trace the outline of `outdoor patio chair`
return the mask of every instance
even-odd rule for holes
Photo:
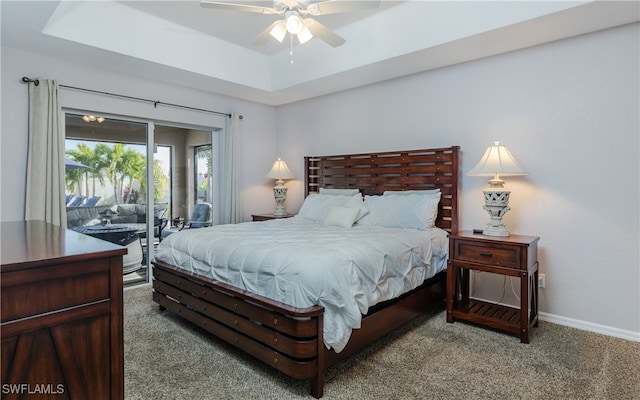
[[[95,196],[88,199],[87,200],[82,206],[86,207],[95,206],[101,198],[101,196]]]
[[[211,226],[211,204],[207,203],[198,203],[194,204],[190,221],[187,223],[184,221],[177,221],[177,227],[166,228],[161,231],[161,237],[166,237],[184,229],[194,229]]]
[[[76,198],[72,200],[68,207],[77,207],[81,205],[84,200],[85,200],[86,196],[77,196]]]

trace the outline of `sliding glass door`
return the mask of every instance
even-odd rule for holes
[[[217,183],[214,179],[215,171],[215,155],[212,132],[198,129],[188,129],[181,127],[168,126],[155,124],[155,138],[156,142],[170,147],[171,155],[171,168],[169,184],[171,194],[169,200],[169,223],[163,231],[163,237],[167,236],[181,230],[207,225],[212,223],[214,211],[216,205],[214,188]]]
[[[214,202],[214,150],[211,131],[159,124],[149,121],[72,112],[67,112],[65,116],[66,150],[67,222],[70,229],[125,246],[129,250],[124,259],[123,279],[126,286],[150,282],[150,261],[153,256],[153,250],[163,238],[179,230],[192,228],[194,217],[200,225],[212,222]]]
[[[65,130],[67,223],[70,229],[127,247],[128,253],[124,257],[123,279],[126,285],[148,281],[150,249],[159,239],[159,229],[167,206],[155,201],[166,197],[166,193],[162,193],[161,186],[149,185],[147,170],[149,164],[148,151],[149,123],[106,117],[98,115],[67,113],[65,117]],[[156,160],[150,160],[154,167],[154,179],[163,180],[164,171],[160,168],[155,168]],[[153,206],[148,208],[150,198]]]

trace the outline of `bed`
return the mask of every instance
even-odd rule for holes
[[[326,300],[322,289],[290,287],[274,284],[273,276],[280,276],[286,268],[273,266],[272,253],[278,254],[287,268],[292,262],[285,257],[297,251],[304,251],[291,257],[305,260],[306,270],[295,270],[292,274],[314,273],[323,266],[336,278],[328,283],[328,287],[341,286],[335,280],[348,280],[350,275],[338,276],[346,268],[338,263],[338,258],[327,258],[332,249],[323,243],[322,236],[329,237],[345,230],[353,252],[368,253],[357,243],[370,241],[365,234],[379,237],[378,247],[398,236],[404,246],[414,247],[413,241],[442,241],[442,235],[436,235],[437,229],[426,229],[416,237],[411,229],[397,229],[386,240],[376,226],[366,226],[366,215],[356,222],[357,229],[346,229],[325,223],[308,230],[308,221],[300,215],[291,219],[249,223],[208,228],[197,235],[188,233],[175,240],[175,249],[163,241],[153,262],[153,299],[163,309],[168,309],[293,378],[311,381],[311,395],[322,398],[325,369],[442,301],[445,297],[446,267],[432,270],[430,261],[424,270],[407,272],[403,277],[405,283],[393,288],[393,284],[375,284],[373,289],[360,288],[358,294],[368,299],[355,301],[360,312],[354,319],[354,309],[347,312],[346,319],[353,322],[345,334],[336,322],[331,300]],[[300,213],[308,216],[310,200],[328,197],[320,194],[339,189],[339,195],[349,189],[360,192],[373,206],[389,192],[438,192],[437,213],[433,219],[435,226],[444,230],[446,248],[446,233],[457,230],[458,146],[442,148],[376,153],[305,157],[305,202]],[[206,254],[220,258],[258,258],[266,271],[255,272],[269,278],[258,282],[268,282],[257,286],[245,277],[237,281],[220,279],[216,271],[209,271],[200,265]],[[226,254],[200,242],[233,241],[240,243],[239,236],[264,244],[264,236],[277,236],[279,228],[289,232],[287,238],[278,240],[284,248],[276,252],[252,244],[252,252],[237,246]],[[436,260],[426,249],[425,255],[415,250],[409,258]],[[292,292],[303,301],[288,301]],[[334,251],[342,254],[352,250],[341,248]],[[306,231],[314,231],[318,236],[307,236]],[[343,211],[349,207],[331,207]],[[446,264],[446,257],[438,263]],[[403,265],[404,261],[390,264]],[[384,253],[385,260],[392,257]]]

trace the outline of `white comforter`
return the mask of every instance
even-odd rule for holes
[[[349,228],[330,226],[295,217],[294,218],[216,226],[208,228],[185,230],[169,236],[159,245],[155,254],[156,259],[172,265],[296,307],[323,306],[325,310],[324,323],[324,341],[326,346],[338,352],[345,347],[352,330],[360,327],[361,315],[378,302],[391,299],[414,288],[446,267],[447,249],[446,232],[436,228],[426,231],[368,226],[356,226]]]

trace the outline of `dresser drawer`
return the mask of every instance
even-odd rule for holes
[[[1,285],[1,320],[4,322],[80,305],[110,298],[110,266],[108,258],[55,266],[38,268],[27,271],[3,273]]]
[[[526,269],[526,265],[520,265],[521,255],[521,248],[518,246],[500,246],[502,245],[489,246],[485,243],[477,244],[474,242],[457,240],[455,246],[455,259],[457,260],[483,264]]]

